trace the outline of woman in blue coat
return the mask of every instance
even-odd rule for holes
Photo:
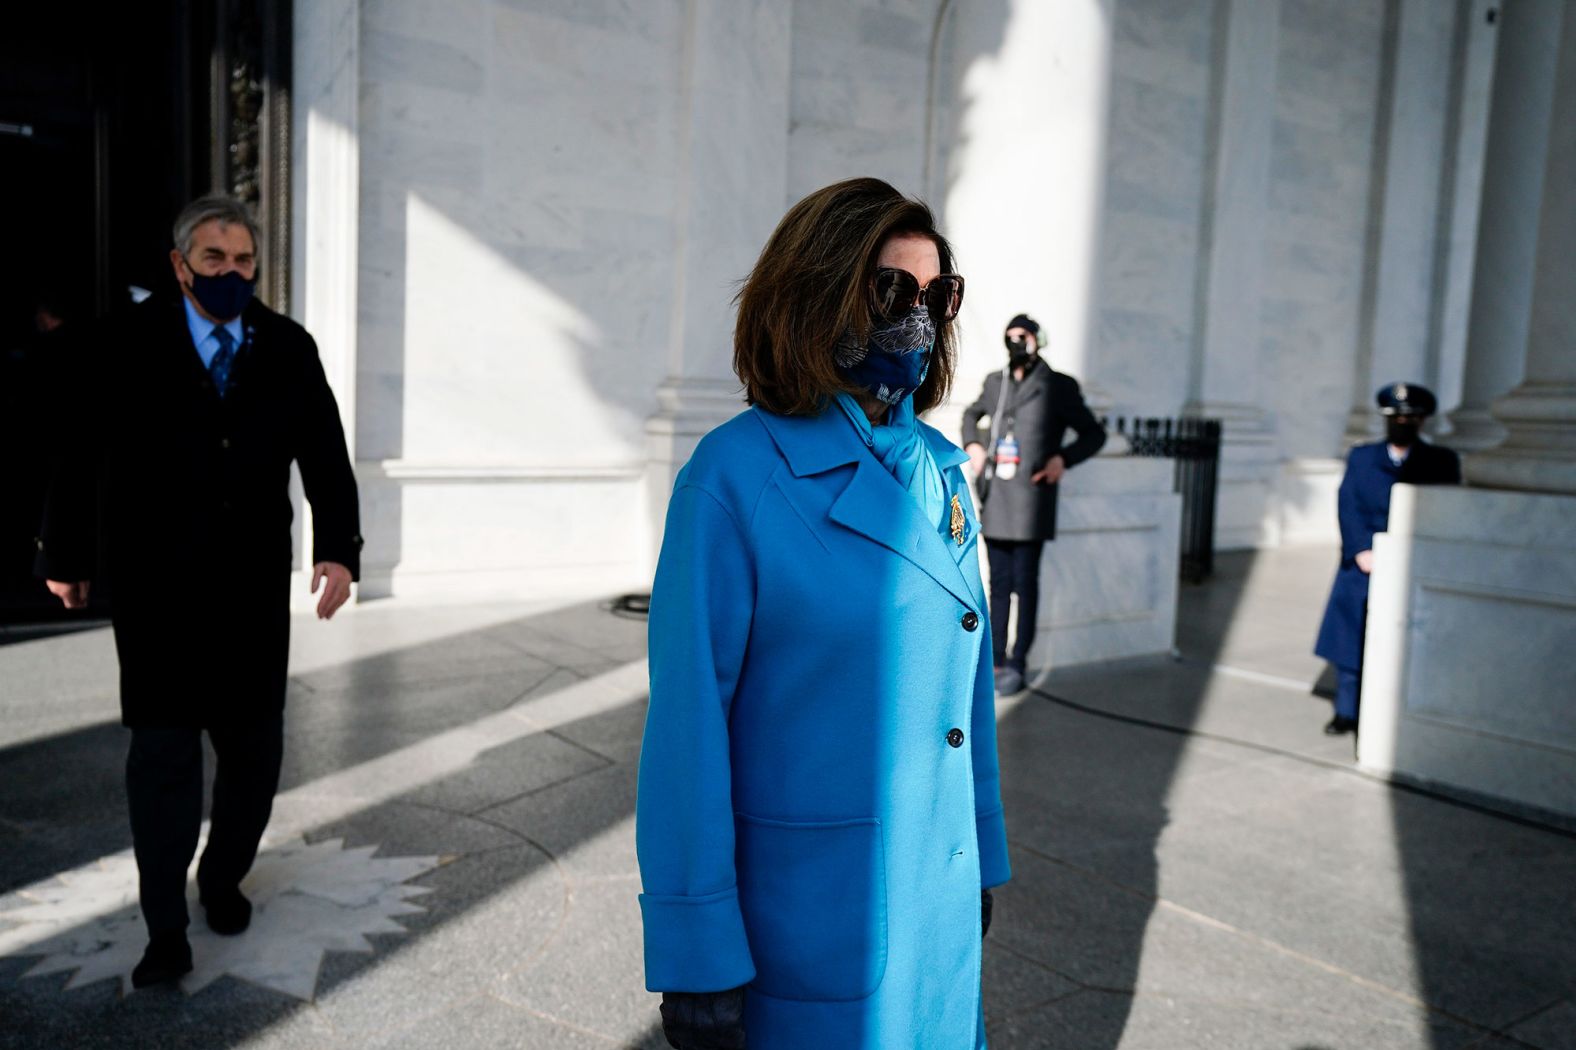
[[[663,992],[663,1026],[674,1048],[983,1048],[980,996],[981,937],[989,915],[989,889],[1010,877],[998,780],[989,631],[976,551],[978,525],[962,471],[965,454],[914,416],[945,398],[954,366],[953,322],[964,288],[928,208],[875,179],[856,179],[819,190],[792,208],[774,232],[739,296],[734,363],[752,407],[705,437],[675,483],[650,608],[651,695],[640,769],[637,822],[648,989]]]

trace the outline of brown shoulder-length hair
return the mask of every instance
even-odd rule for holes
[[[868,290],[883,245],[894,235],[923,235],[937,244],[941,273],[955,273],[952,247],[937,230],[930,207],[876,178],[855,178],[815,191],[791,207],[772,234],[735,299],[738,309],[734,337],[734,369],[744,385],[747,402],[783,415],[814,415],[839,391],[858,392],[838,372],[834,359],[834,347],[850,329],[862,342],[871,328],[871,298]],[[937,324],[937,339],[925,381],[913,395],[915,412],[924,412],[944,400],[951,387],[955,365],[955,321]]]

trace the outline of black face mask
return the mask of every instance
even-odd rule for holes
[[[1004,342],[1009,352],[1009,366],[1015,369],[1026,368],[1035,360],[1036,353],[1028,348],[1027,339],[1021,338],[1004,337]]]
[[[1411,446],[1417,442],[1419,435],[1420,423],[1409,421],[1389,420],[1386,426],[1386,434],[1388,443],[1397,447],[1405,448]]]
[[[214,276],[200,274],[187,262],[193,276],[189,287],[197,303],[211,316],[223,322],[227,322],[239,316],[253,294],[256,278],[249,280],[236,271]]]

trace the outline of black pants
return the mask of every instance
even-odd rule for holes
[[[198,842],[203,809],[202,730],[191,728],[134,728],[127,764],[127,787],[134,848],[139,874],[141,908],[151,934],[174,932],[187,927],[186,874]],[[268,821],[278,784],[282,757],[282,714],[270,714],[252,720],[207,730],[216,755],[210,834],[197,874],[199,891],[233,889],[249,871]]]
[[[1011,666],[1021,673],[1025,670],[1027,656],[1035,635],[1039,600],[1039,578],[1044,541],[1005,541],[986,538],[991,583],[990,608],[994,664]],[[1018,595],[1018,618],[1015,642],[1009,656],[1006,647],[1012,594]]]

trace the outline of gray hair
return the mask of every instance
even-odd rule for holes
[[[186,206],[176,218],[173,228],[173,243],[183,256],[190,254],[195,231],[206,222],[217,220],[223,228],[235,223],[244,226],[250,234],[255,250],[260,250],[260,230],[246,205],[238,199],[224,194],[210,194],[197,199]]]

